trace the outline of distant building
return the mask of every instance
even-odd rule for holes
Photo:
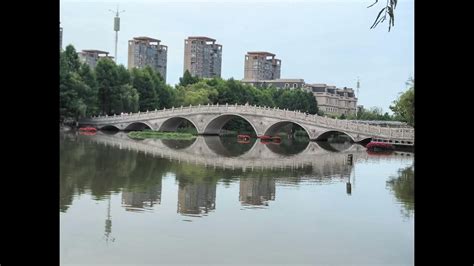
[[[62,52],[62,43],[63,29],[64,28],[60,27],[60,49]]]
[[[149,66],[160,74],[166,83],[167,63],[167,46],[163,45],[160,45],[160,40],[148,37],[134,37],[133,40],[128,40],[128,69],[137,68],[143,68]]]
[[[262,52],[248,52],[245,56],[244,76],[244,80],[274,80],[280,78],[281,64],[281,60],[275,58],[275,54],[267,52]]]
[[[318,108],[327,114],[332,115],[339,116],[343,114],[347,116],[347,115],[356,113],[357,99],[352,88],[348,88],[344,87],[343,89],[337,88],[334,86],[329,86],[326,84],[306,84],[305,86],[307,90],[311,91],[316,98],[318,104]]]
[[[191,36],[185,39],[184,57],[184,63],[183,74],[187,69],[192,76],[196,76],[202,78],[206,78],[221,77],[222,49],[222,45],[216,44],[216,40],[214,39],[202,36]]]
[[[264,80],[247,80],[243,79],[245,80],[241,80],[242,83],[251,85],[257,87],[267,87],[271,86],[282,89],[287,88],[291,89],[300,88],[304,88],[305,84],[305,83],[304,79],[286,79]]]
[[[78,52],[78,56],[80,61],[87,64],[92,68],[96,68],[97,63],[100,59],[105,58],[113,59],[113,57],[108,55],[110,53],[109,52],[97,50],[83,50],[80,52]]]

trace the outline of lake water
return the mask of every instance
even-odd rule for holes
[[[346,143],[322,143],[299,141],[284,138],[281,144],[263,143],[253,140],[249,143],[238,143],[235,138],[202,137],[189,141],[165,140],[131,140],[124,133],[110,134],[100,132],[95,135],[60,134],[60,260],[62,265],[196,265],[273,265],[342,265],[414,265],[414,154],[397,152],[387,155],[369,155],[363,146]],[[353,157],[352,163],[347,159],[350,153]]]

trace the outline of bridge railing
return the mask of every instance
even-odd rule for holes
[[[303,113],[299,111],[292,111],[284,109],[251,105],[240,105],[234,104],[218,105],[209,105],[187,106],[174,107],[166,109],[132,113],[123,113],[119,115],[101,116],[81,120],[82,123],[100,124],[105,122],[110,123],[145,120],[159,116],[175,115],[195,113],[216,113],[234,112],[238,113],[274,117],[291,119],[303,122],[311,122],[316,123],[322,126],[333,128],[335,130],[346,131],[390,138],[409,139],[414,139],[414,129],[398,128],[389,128],[351,122],[350,120],[342,120]]]

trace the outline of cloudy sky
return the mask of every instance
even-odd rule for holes
[[[244,71],[244,56],[247,51],[267,51],[275,54],[282,61],[281,78],[303,78],[306,83],[324,83],[341,87],[355,87],[358,76],[361,82],[358,104],[362,104],[367,108],[374,106],[380,107],[385,111],[389,111],[388,107],[406,87],[405,83],[410,76],[414,76],[414,2],[410,0],[399,0],[395,12],[395,26],[389,33],[386,21],[375,29],[369,29],[385,1],[381,1],[372,8],[366,8],[375,0],[298,0],[294,1],[284,0],[222,0],[218,1],[202,0],[172,1],[166,0],[104,0],[100,1],[84,0],[60,0],[60,18],[63,29],[63,47],[72,43],[78,51],[85,49],[96,49],[108,51],[113,55],[114,47],[113,14],[108,9],[115,10],[118,3],[121,10],[126,10],[121,15],[121,29],[119,33],[118,54],[118,63],[127,65],[127,40],[137,36],[147,36],[160,39],[161,43],[168,46],[168,64],[167,83],[173,85],[179,82],[183,69],[184,39],[188,36],[206,36],[216,39],[218,43],[223,45],[222,76],[225,80],[231,77],[242,80]]]

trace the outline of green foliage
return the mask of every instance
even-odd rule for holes
[[[199,82],[187,85],[188,86],[178,86],[176,92],[176,101],[177,105],[187,106],[190,105],[200,105],[198,104],[204,105],[210,103],[212,103],[212,99],[216,98],[218,94],[217,89],[210,86],[204,81],[199,81]]]
[[[371,29],[375,28],[378,24],[386,20],[388,14],[389,20],[389,27],[388,31],[390,31],[391,27],[394,26],[394,8],[395,10],[397,4],[397,0],[387,0],[387,3],[385,7],[380,10],[373,24],[370,29]],[[367,7],[369,8],[375,5],[378,1],[379,0],[375,0],[375,2],[371,5]]]
[[[77,119],[95,114],[97,110],[96,91],[97,88],[95,78],[88,67],[81,64],[78,59],[77,55],[73,46],[69,45],[64,52],[60,52],[60,85],[59,89],[60,97],[60,121],[72,119],[78,120]]]
[[[160,109],[164,107],[169,108],[173,106],[175,102],[175,95],[174,91],[170,86],[166,85],[161,76],[158,72],[149,67],[146,67],[142,69],[134,68],[132,71],[132,76],[131,80],[134,88],[136,88],[139,94],[139,107],[140,111],[152,110],[156,109]]]
[[[407,83],[409,87],[408,90],[401,94],[398,99],[394,101],[392,106],[389,107],[394,113],[397,118],[401,121],[407,122],[411,126],[415,127],[415,109],[414,86],[414,79],[410,78]]]
[[[178,80],[180,80],[179,85],[180,86],[185,86],[196,83],[200,80],[199,77],[193,77],[188,70],[186,70],[183,75],[183,77]]]
[[[286,108],[290,110],[296,110],[304,112],[311,114],[316,114],[318,111],[317,103],[315,98],[311,92],[307,92],[300,89],[276,89],[273,94],[273,98],[276,106],[282,108]]]
[[[98,113],[99,108],[97,95],[98,93],[98,86],[94,72],[91,71],[90,67],[86,64],[82,64],[79,70],[78,74],[84,83],[83,90],[79,92],[79,98],[83,99],[84,103],[87,107],[86,116],[90,116]]]
[[[116,82],[120,85],[130,84],[131,82],[131,75],[129,71],[122,65],[121,65],[117,67],[118,82]]]
[[[357,118],[354,114],[348,115],[344,118],[341,115],[340,119],[344,119],[355,120],[355,119],[360,120],[368,120],[387,121],[391,121],[396,120],[396,118],[389,115],[386,111],[384,114],[382,108],[378,107],[371,107],[369,110],[365,109],[361,109],[357,114]]]
[[[139,96],[139,107],[140,111],[153,110],[158,107],[159,103],[158,98],[155,87],[156,86],[154,77],[150,73],[148,70],[135,68],[132,71],[132,83],[133,87],[137,88]]]
[[[95,69],[98,86],[98,91],[99,105],[101,110],[103,114],[112,114],[113,108],[113,104],[115,108],[117,103],[120,99],[120,95],[118,95],[119,86],[118,79],[118,72],[116,64],[110,59],[103,59],[99,60]]]
[[[79,69],[81,64],[79,60],[79,58],[75,49],[72,45],[68,45],[63,53],[64,58],[65,56],[65,62],[64,60],[65,66],[68,72],[77,72]]]

